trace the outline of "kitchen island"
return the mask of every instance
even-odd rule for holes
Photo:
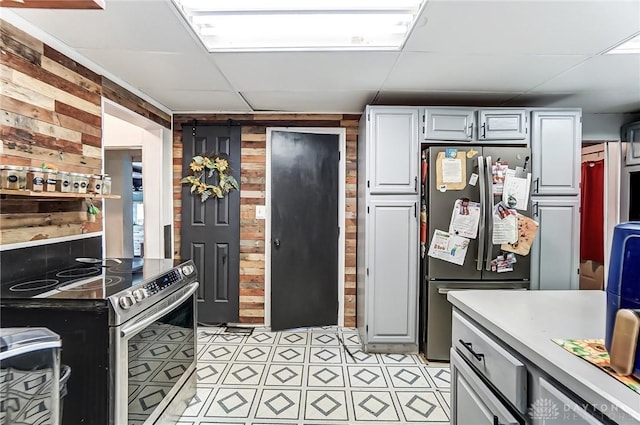
[[[511,419],[520,417],[531,423],[566,424],[593,424],[608,423],[609,419],[618,424],[640,424],[640,395],[600,369],[557,345],[551,339],[603,339],[605,334],[606,293],[602,291],[488,291],[449,291],[448,298],[454,308],[454,330],[452,356],[456,351],[460,367],[456,369],[456,363],[452,358],[452,425],[466,423],[464,411],[475,410],[487,417],[489,423],[511,423]],[[478,379],[478,374],[493,384],[491,390]]]

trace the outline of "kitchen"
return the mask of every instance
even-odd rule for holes
[[[132,144],[142,147],[145,190],[152,190],[156,196],[144,196],[156,204],[145,210],[145,240],[145,254],[145,258],[187,258],[182,251],[187,237],[192,246],[205,243],[197,239],[198,231],[182,232],[185,225],[183,210],[187,203],[198,206],[189,195],[187,186],[178,189],[192,154],[182,150],[189,136],[200,138],[200,127],[215,124],[223,130],[222,137],[238,138],[240,144],[239,160],[230,164],[239,168],[236,175],[242,192],[230,192],[228,199],[230,211],[234,211],[228,230],[236,244],[226,258],[223,252],[217,262],[228,258],[230,270],[239,270],[235,288],[220,288],[238,295],[225,298],[238,304],[229,308],[238,315],[223,322],[272,326],[275,314],[281,309],[275,309],[273,271],[277,269],[278,254],[284,253],[288,240],[283,237],[281,248],[265,242],[279,238],[274,232],[276,224],[268,213],[260,219],[259,208],[264,206],[269,213],[277,187],[270,187],[266,177],[272,170],[273,158],[270,144],[274,137],[286,137],[267,130],[275,128],[345,129],[335,135],[336,149],[339,153],[337,181],[336,185],[339,235],[337,246],[339,262],[333,266],[336,283],[337,315],[331,318],[336,324],[350,328],[356,327],[357,315],[365,310],[355,305],[367,298],[360,296],[357,281],[362,274],[357,270],[362,264],[358,259],[360,221],[365,218],[358,212],[361,175],[357,168],[362,157],[358,151],[363,132],[358,129],[365,105],[373,103],[380,107],[388,105],[415,105],[416,133],[423,115],[419,111],[419,105],[479,106],[468,108],[474,110],[487,106],[524,106],[529,110],[535,107],[583,107],[581,140],[620,140],[620,126],[636,119],[630,112],[637,111],[637,90],[633,79],[619,89],[615,96],[622,105],[626,96],[631,107],[600,106],[611,113],[592,113],[598,109],[586,109],[588,95],[577,90],[576,97],[564,100],[556,93],[566,90],[549,84],[548,95],[541,89],[540,99],[536,100],[534,92],[520,96],[523,89],[503,74],[509,70],[515,75],[525,74],[526,62],[510,68],[501,66],[498,59],[482,79],[480,65],[476,74],[481,89],[471,88],[464,78],[437,74],[437,67],[424,66],[425,77],[415,71],[422,50],[426,31],[443,31],[436,16],[457,13],[438,1],[426,8],[435,24],[416,29],[414,45],[409,44],[395,76],[390,76],[385,90],[375,100],[371,87],[379,87],[398,53],[374,52],[372,56],[335,52],[332,57],[336,64],[351,63],[355,80],[347,82],[342,66],[325,65],[325,77],[309,78],[307,74],[320,65],[320,53],[299,53],[299,60],[269,64],[261,54],[222,54],[216,65],[202,58],[183,63],[188,53],[202,50],[177,15],[173,4],[166,2],[113,2],[105,9],[108,19],[100,17],[101,11],[69,11],[52,17],[51,12],[2,10],[4,17],[16,30],[4,28],[18,44],[6,42],[5,50],[13,53],[6,63],[11,72],[3,81],[7,81],[3,109],[14,124],[22,116],[37,117],[37,122],[48,122],[47,111],[53,110],[65,119],[66,126],[81,131],[70,135],[44,129],[37,148],[14,152],[32,140],[24,132],[7,130],[3,156],[7,164],[38,166],[44,161],[62,169],[73,164],[77,172],[102,172],[99,162],[103,155],[98,146],[122,145],[122,140],[113,140],[111,134],[123,134],[111,128],[125,129],[142,141]],[[102,253],[85,240],[109,234],[110,226],[103,229],[100,213],[95,223],[77,219],[63,226],[52,223],[45,229],[40,226],[26,226],[21,229],[3,229],[3,240],[24,248],[42,247],[38,253],[20,256],[16,261],[3,260],[3,264],[18,264],[20,274],[40,260],[54,258],[51,240],[42,242],[42,235],[77,238],[80,247],[69,251],[66,257],[101,257]],[[584,34],[585,46],[559,47],[553,51],[555,41],[546,39],[548,52],[564,53],[570,48],[573,58],[558,57],[559,64],[547,63],[550,59],[531,47],[531,67],[539,66],[538,84],[585,59],[610,47],[637,31],[637,21],[633,2],[628,4],[615,15],[629,24],[607,29],[612,32],[590,45],[591,36]],[[51,211],[53,203],[31,201],[3,200],[3,205],[18,204],[12,208],[32,213],[82,213],[87,207],[82,201],[64,202],[63,211]],[[620,79],[610,78],[618,84],[637,66],[637,56],[618,55],[614,59]],[[464,19],[465,27],[472,28],[479,25],[471,17],[500,18],[476,5],[468,4],[472,11]],[[77,137],[80,143],[63,145],[70,150],[62,161],[49,153],[57,152],[55,140]],[[68,28],[68,18],[81,16],[87,27],[95,27],[94,39],[90,40],[86,28]],[[158,18],[158,25],[141,32],[135,21],[144,14]],[[462,55],[467,48],[482,51],[480,46],[459,46],[455,40],[439,37]],[[268,80],[280,81],[270,89],[274,99],[267,105],[266,92],[258,86]],[[154,76],[160,91],[153,97],[148,70],[150,66],[154,67]],[[218,88],[210,83],[205,89],[194,86],[196,79],[217,80]],[[247,99],[223,90],[229,84],[235,84]],[[62,76],[75,79],[83,91],[93,91],[90,95],[70,86]],[[11,99],[38,106],[37,112],[29,112]],[[579,165],[578,150],[574,145],[570,152],[575,161],[571,166],[574,172]],[[198,295],[200,307],[218,301],[208,299],[206,292]],[[111,199],[97,205],[109,219]],[[595,2],[581,13],[604,14]],[[139,41],[129,39],[114,50],[127,31],[133,32]],[[527,31],[517,32],[517,23],[504,21],[512,33],[525,35]],[[550,16],[565,16],[566,9],[560,3]],[[13,124],[8,128],[33,131],[33,126]],[[25,88],[37,87],[38,96],[25,96]],[[204,217],[211,217],[212,201],[206,201]],[[505,46],[502,39],[500,47],[506,50],[525,47],[514,42],[514,46]],[[93,123],[88,128],[68,119],[74,116],[85,123]],[[209,275],[194,256],[198,273]],[[482,31],[489,40],[501,32],[488,31]],[[433,58],[442,62],[453,60],[444,54]],[[16,55],[31,58],[30,65],[16,59]],[[148,38],[153,48],[136,45]],[[221,322],[220,318],[212,317],[204,321],[211,324]],[[54,39],[50,34],[57,33],[68,45]],[[414,296],[418,293],[418,274],[416,270]],[[594,58],[593,63],[608,59],[605,55]],[[317,86],[332,83],[333,91]],[[148,149],[146,162],[144,145],[161,147]],[[417,301],[415,308],[416,327],[413,336],[417,337]],[[68,103],[74,106],[73,112],[63,109]],[[47,72],[36,71],[33,62],[43,68]],[[415,167],[419,165],[419,153],[415,154]],[[575,81],[575,76],[567,75],[564,80]],[[52,97],[57,100],[57,108],[49,102]],[[607,104],[607,97],[593,103]],[[108,251],[112,248],[107,244],[108,257],[118,257]],[[566,256],[575,259],[575,249]],[[104,27],[110,23],[119,31]],[[16,235],[25,239],[4,239]],[[347,95],[343,92],[350,88],[355,91]],[[19,148],[10,150],[11,141]],[[18,162],[9,162],[8,158],[18,158]],[[246,99],[255,107],[249,110]],[[305,104],[312,98],[318,103]],[[405,212],[414,213],[411,205]],[[285,61],[284,53],[276,53]],[[513,103],[504,103],[513,96]],[[199,211],[192,208],[190,216]],[[576,32],[581,26],[575,22]],[[293,93],[285,100],[283,95]]]

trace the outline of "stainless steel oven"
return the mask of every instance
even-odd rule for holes
[[[198,282],[191,282],[125,323],[111,328],[111,341],[117,355],[111,357],[115,392],[113,399],[114,423],[131,425],[146,424],[175,423],[176,418],[181,412],[164,411],[170,404],[185,407],[195,394],[196,386],[196,377],[194,372],[196,367],[196,291],[199,286]],[[174,400],[179,391],[179,400]]]

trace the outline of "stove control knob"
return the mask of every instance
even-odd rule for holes
[[[139,302],[146,298],[147,296],[147,292],[142,289],[138,289],[133,291],[133,296],[136,301]]]
[[[121,308],[125,310],[129,309],[132,305],[134,305],[136,301],[132,294],[128,293],[128,294],[124,295],[119,298],[119,304]]]
[[[194,267],[191,265],[187,265],[183,267],[182,266],[182,271],[185,276],[187,276],[191,275],[194,271]]]

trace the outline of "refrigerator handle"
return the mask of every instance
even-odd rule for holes
[[[479,232],[478,242],[477,263],[477,270],[481,271],[483,267],[484,257],[485,233],[485,223],[486,197],[485,193],[486,189],[484,160],[483,156],[478,156],[478,166],[480,197],[480,209]]]
[[[486,259],[485,268],[487,271],[491,271],[491,266],[493,246],[493,200],[493,187],[492,158],[488,155],[485,159],[486,163],[485,176],[486,174],[486,206],[487,214],[486,212],[487,230],[485,252]]]

